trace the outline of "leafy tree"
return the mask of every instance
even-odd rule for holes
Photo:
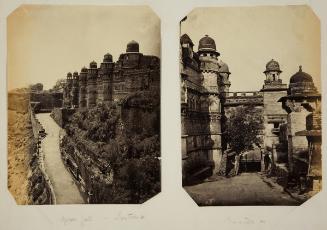
[[[51,91],[58,92],[63,92],[64,89],[66,84],[66,79],[62,78],[63,79],[58,79],[55,84],[51,90]]]
[[[226,128],[224,134],[226,140],[231,150],[236,152],[236,155],[246,151],[252,150],[256,146],[260,146],[262,140],[261,133],[263,129],[263,119],[262,114],[260,110],[252,106],[247,106],[245,107],[237,107],[233,112],[229,119],[227,121]]]
[[[29,87],[31,91],[37,91],[38,92],[43,90],[43,84],[41,83],[37,83],[35,84],[29,86]]]

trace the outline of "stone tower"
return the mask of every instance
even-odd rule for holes
[[[88,97],[86,96],[87,90],[87,75],[88,71],[86,67],[83,67],[81,70],[79,78],[79,108],[83,108],[86,107],[87,103],[86,98]]]
[[[71,72],[68,72],[67,75],[67,86],[65,94],[65,101],[64,103],[66,107],[70,107],[71,106],[72,94],[71,95],[72,89],[72,76]]]
[[[209,140],[212,144],[208,152],[208,160],[211,161],[214,167],[213,173],[218,172],[222,156],[221,143],[221,105],[219,97],[219,87],[218,83],[219,79],[219,70],[218,57],[221,55],[216,50],[216,46],[215,42],[212,38],[205,34],[205,37],[201,38],[199,42],[198,52],[200,63],[200,70],[203,77],[202,84],[206,92],[206,97],[207,103],[203,103],[208,107],[203,109],[205,109],[208,115]]]
[[[97,63],[94,61],[92,61],[89,66],[88,72],[87,75],[87,107],[90,108],[95,106],[96,105],[97,93],[97,82],[98,72]]]
[[[264,72],[266,79],[264,80],[264,84],[261,90],[263,94],[264,114],[264,128],[265,126],[264,135],[265,135],[264,142],[264,148],[271,151],[273,147],[279,143],[279,137],[280,125],[286,122],[287,114],[278,100],[282,97],[287,96],[287,85],[282,83],[282,79],[280,79],[280,75],[282,72],[279,63],[273,59],[266,64],[266,68]],[[276,155],[274,160],[278,160]]]
[[[106,103],[107,104],[111,102],[112,100],[112,81],[114,65],[112,55],[108,53],[104,55],[104,57],[103,61],[100,66],[100,72],[102,80],[102,88],[101,92],[102,92],[101,96],[99,96],[101,99],[102,103]]]
[[[78,72],[74,72],[73,74],[72,87],[72,107],[75,108],[79,106],[79,77]]]
[[[103,100],[103,85],[102,74],[103,76],[101,68],[98,68],[98,75],[96,79],[96,104],[102,104]]]

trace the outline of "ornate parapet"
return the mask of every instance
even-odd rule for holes
[[[255,91],[248,91],[246,92],[231,92],[225,93],[225,97],[224,106],[233,106],[248,105],[263,106],[263,96],[261,92]]]

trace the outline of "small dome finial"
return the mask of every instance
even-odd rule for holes
[[[302,72],[302,65],[300,65],[299,68],[299,72]]]

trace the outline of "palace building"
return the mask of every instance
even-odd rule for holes
[[[155,56],[145,55],[139,52],[139,45],[136,41],[132,41],[127,44],[126,52],[120,55],[117,62],[113,62],[113,57],[110,53],[105,54],[102,63],[98,66],[94,60],[89,64],[89,68],[83,67],[80,72],[68,73],[67,76],[66,86],[64,90],[63,99],[63,107],[68,108],[89,108],[101,103],[110,103],[114,101],[118,102],[125,98],[126,96],[139,91],[159,91],[160,83],[160,59]]]
[[[247,92],[230,92],[231,83],[230,78],[231,73],[227,64],[222,61],[220,52],[217,50],[215,41],[207,34],[199,40],[198,51],[194,51],[194,42],[185,34],[180,37],[180,64],[181,98],[182,147],[183,173],[183,180],[207,169],[211,170],[211,174],[227,175],[228,145],[224,139],[224,128],[226,122],[237,107],[244,106],[251,106],[254,114],[259,114],[262,118],[264,128],[260,131],[263,142],[247,155],[248,160],[262,165],[264,152],[272,152],[273,162],[277,165],[287,165],[290,174],[295,163],[294,157],[298,151],[304,151],[302,162],[306,161],[305,168],[310,168],[312,158],[319,162],[319,156],[312,157],[314,147],[309,148],[309,141],[311,146],[315,146],[315,153],[319,147],[319,136],[313,139],[312,132],[306,131],[306,117],[310,114],[315,118],[313,123],[320,122],[319,117],[321,113],[315,112],[320,105],[321,96],[317,91],[310,75],[302,72],[302,69],[291,78],[289,86],[283,83],[281,77],[282,71],[278,62],[273,59],[268,62],[263,73],[265,77],[262,90]],[[292,103],[302,108],[293,112]],[[307,112],[297,116],[296,111],[306,111]],[[295,134],[302,129],[302,133]],[[194,170],[190,169],[192,163]]]

